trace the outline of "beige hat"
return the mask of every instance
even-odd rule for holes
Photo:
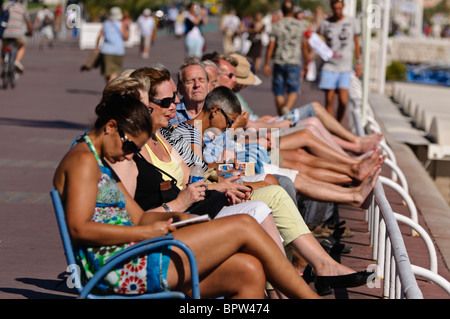
[[[263,81],[251,71],[251,67],[250,63],[247,58],[243,56],[236,53],[234,53],[230,55],[237,60],[238,64],[236,67],[236,79],[238,84],[247,85],[260,85]]]
[[[119,21],[120,19],[121,21],[123,17],[122,10],[118,7],[112,7],[110,10],[109,15],[109,19]]]

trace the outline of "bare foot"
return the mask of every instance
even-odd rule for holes
[[[368,136],[362,137],[361,137],[357,140],[357,144],[359,144],[359,154],[367,153],[368,152],[376,149],[381,141],[383,137],[380,133],[374,133]]]
[[[360,181],[364,180],[371,171],[375,165],[381,165],[384,161],[384,157],[380,157],[381,153],[381,150],[377,148],[378,149],[374,150],[371,156],[361,161],[360,163],[352,165],[351,168],[353,175],[352,177],[359,181]]]
[[[376,184],[379,175],[381,171],[381,164],[374,166],[368,175],[361,183],[358,187],[355,187],[355,192],[353,196],[353,201],[351,204],[352,206],[361,207],[367,198],[368,198]]]

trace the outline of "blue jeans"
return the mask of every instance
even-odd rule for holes
[[[286,91],[288,94],[293,93],[299,93],[300,82],[301,66],[297,65],[286,65],[274,64],[273,70],[272,89],[275,96],[284,95]]]

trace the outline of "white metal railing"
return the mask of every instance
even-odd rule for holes
[[[418,223],[418,216],[416,207],[409,194],[407,181],[403,173],[399,168],[394,153],[384,139],[379,146],[387,156],[385,163],[391,170],[391,179],[381,176],[375,187],[371,205],[366,211],[366,215],[372,248],[372,258],[377,261],[377,277],[383,280],[383,297],[393,299],[405,298],[410,299],[423,299],[423,295],[418,286],[415,276],[424,278],[438,285],[450,295],[450,283],[437,272],[437,256],[433,241],[428,234]],[[398,224],[400,222],[412,228],[412,236],[423,238],[429,254],[430,266],[429,270],[415,265],[411,265]],[[358,83],[351,88],[349,108],[354,131],[356,135],[365,136],[365,131],[360,121],[361,117],[361,102],[358,98],[360,87]],[[393,212],[384,192],[383,186],[391,187],[400,195],[408,207],[410,213],[410,217]],[[367,122],[365,128],[370,132],[382,132],[369,107],[366,117]],[[356,98],[352,98],[352,88],[355,93]]]

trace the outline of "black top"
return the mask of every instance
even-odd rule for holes
[[[164,180],[161,173],[158,169],[139,154],[138,156],[137,154],[132,157],[137,166],[138,172],[136,189],[135,194],[135,198],[136,202],[140,205],[143,210],[147,210],[153,208],[161,206],[163,202],[160,191],[160,185]]]

